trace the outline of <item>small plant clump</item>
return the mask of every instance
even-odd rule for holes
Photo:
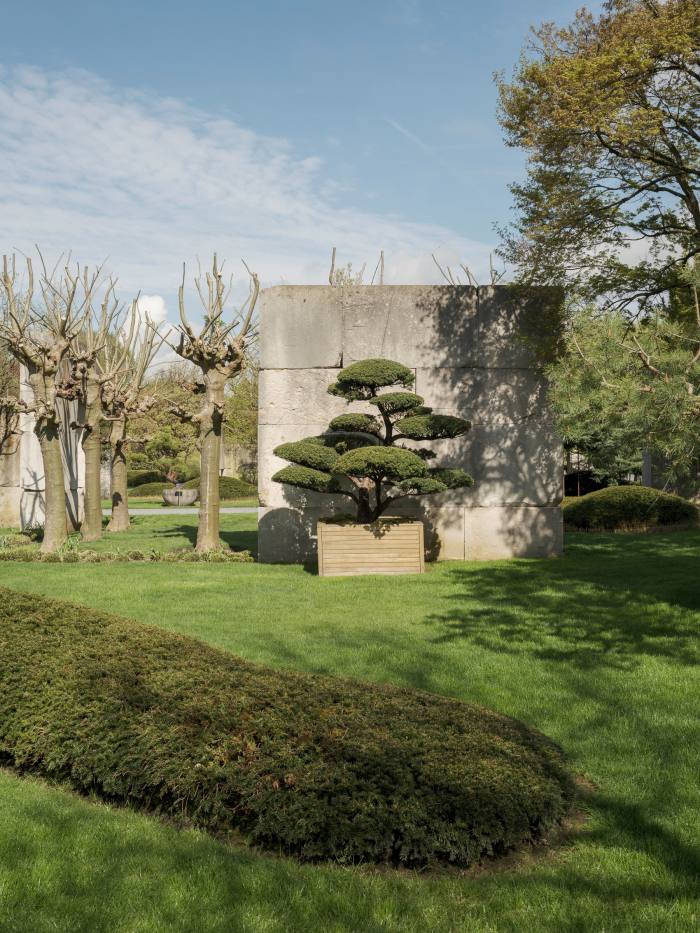
[[[135,548],[100,550],[78,547],[71,537],[63,547],[49,553],[42,552],[37,544],[26,536],[0,536],[0,562],[84,563],[152,562],[185,563],[201,562],[218,563],[230,563],[253,562],[254,558],[248,550],[237,551],[224,547],[206,552],[198,552],[190,548],[173,549],[166,551],[152,549],[144,550]]]
[[[0,759],[22,771],[39,773],[84,791],[172,817],[215,832],[242,834],[250,843],[307,860],[331,859],[348,863],[373,862],[417,866],[440,862],[463,866],[535,841],[568,812],[573,785],[561,751],[542,734],[502,714],[450,698],[407,689],[269,669],[192,639],[72,604],[1,589],[0,602]]]
[[[357,522],[375,522],[394,503],[403,498],[439,493],[455,488],[473,486],[473,479],[464,470],[429,468],[426,463],[436,455],[429,448],[407,447],[402,441],[420,442],[459,437],[470,429],[470,422],[457,417],[435,414],[423,404],[423,398],[410,390],[414,382],[413,370],[399,363],[385,359],[367,359],[344,368],[328,390],[330,394],[344,398],[348,402],[363,401],[377,411],[370,413],[351,413],[338,416],[331,421],[325,434],[277,446],[273,453],[291,463],[273,475],[273,481],[313,491],[347,496],[355,503]],[[379,390],[397,386],[401,389],[385,392]]]
[[[644,530],[649,528],[674,526],[685,527],[697,526],[700,522],[700,508],[681,497],[647,487],[631,486],[612,486],[593,492],[581,497],[569,499],[563,507],[564,520],[567,526],[584,530]]]

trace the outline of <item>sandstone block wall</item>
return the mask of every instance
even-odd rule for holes
[[[476,480],[475,487],[397,503],[396,512],[422,518],[426,527],[426,550],[429,558],[479,559],[560,554],[562,547],[561,501],[563,489],[561,444],[546,408],[543,379],[535,367],[536,355],[556,331],[561,295],[556,289],[515,293],[511,287],[358,286],[340,289],[327,286],[281,286],[264,290],[261,296],[261,357],[259,431],[259,559],[268,562],[310,561],[316,554],[316,520],[347,509],[349,500],[298,490],[271,482],[271,476],[285,464],[271,453],[278,444],[324,431],[332,417],[346,411],[367,409],[362,403],[350,405],[326,393],[341,367],[366,357],[386,357],[403,363],[416,371],[415,389],[436,412],[454,414],[471,420],[473,427],[465,437],[431,443],[438,456],[433,465],[465,468]]]

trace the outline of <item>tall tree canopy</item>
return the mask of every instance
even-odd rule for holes
[[[510,82],[499,77],[500,117],[509,145],[524,148],[530,157],[526,181],[512,186],[518,216],[515,225],[504,231],[503,255],[515,265],[523,281],[568,284],[571,291],[597,300],[602,296],[619,308],[669,304],[669,290],[680,289],[687,305],[688,290],[681,274],[686,263],[700,252],[700,3],[696,0],[609,0],[599,18],[583,8],[570,26],[559,28],[549,22],[537,29]]]

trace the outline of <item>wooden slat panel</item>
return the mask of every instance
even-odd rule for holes
[[[369,527],[326,524],[319,522],[318,528],[319,575],[347,576],[365,574],[394,574],[419,573],[423,571],[423,524],[416,522],[384,526],[380,535],[375,533]]]

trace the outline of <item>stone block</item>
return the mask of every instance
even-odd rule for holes
[[[559,556],[563,551],[563,519],[560,507],[540,507],[503,506],[499,507],[465,509],[466,543],[465,553],[468,560],[483,560],[506,559],[516,557],[538,558]]]
[[[262,290],[259,302],[260,322],[260,364],[262,369],[301,369],[327,367],[338,367],[342,365],[342,314],[338,301],[338,291],[328,286],[288,286],[284,285]]]
[[[330,420],[338,415],[355,411],[371,411],[370,407],[361,402],[348,404],[341,398],[328,394],[328,387],[335,381],[340,370],[336,368],[315,368],[303,370],[284,369],[272,370],[261,370],[259,380],[259,424],[264,425],[303,425],[311,422],[321,424],[326,429]]]
[[[437,413],[450,414],[465,418],[475,424],[510,424],[523,422],[531,418],[539,418],[546,407],[545,386],[543,379],[536,371],[525,369],[456,367],[426,368],[420,366],[417,370],[416,391]]]
[[[452,559],[465,559],[465,508],[461,506],[441,505],[435,504],[434,499],[441,498],[437,497],[409,498],[400,501],[388,509],[386,514],[407,516],[422,521],[424,525],[425,557],[428,561]]]
[[[560,288],[526,288],[510,285],[481,286],[478,290],[478,331],[479,365],[486,367],[532,367],[551,357],[561,329],[563,317],[562,311],[563,293]]]
[[[261,507],[258,511],[258,560],[263,563],[308,563],[316,560],[317,550],[317,520],[328,515],[321,510],[308,508],[303,510],[288,507]]]
[[[44,496],[42,491],[27,489],[21,489],[19,506],[20,526],[22,530],[26,530],[30,528],[44,525],[45,515]]]
[[[470,287],[397,286],[364,286],[346,290],[342,295],[343,341],[343,366],[368,357],[390,358],[412,368],[423,366],[433,367],[474,365],[478,363],[477,332],[477,290]]]
[[[18,485],[5,485],[0,487],[0,527],[18,527],[20,516],[20,509],[21,491]]]
[[[434,441],[424,445],[435,451],[436,457],[429,462],[429,467],[462,468],[476,480],[473,487],[451,490],[431,497],[431,502],[442,507],[461,505],[468,507],[509,504],[538,505],[551,505],[559,503],[563,495],[563,463],[561,443],[553,427],[545,422],[538,424],[511,425],[507,424],[485,425],[474,425],[467,434],[457,438]],[[409,442],[407,446],[422,446],[417,442]]]

